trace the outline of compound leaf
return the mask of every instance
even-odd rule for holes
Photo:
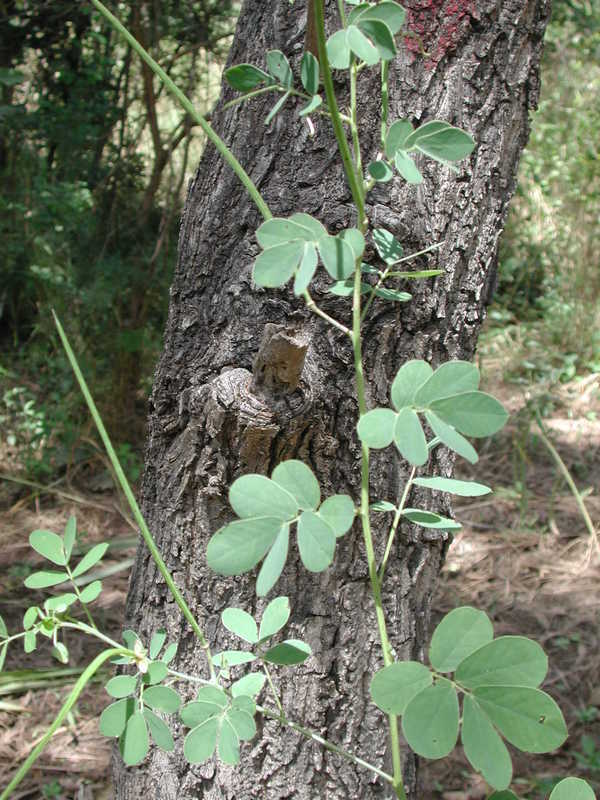
[[[144,709],[143,714],[149,729],[151,737],[156,745],[162,750],[166,752],[170,752],[174,750],[174,740],[169,728],[161,718],[148,709]]]
[[[473,497],[485,495],[492,491],[489,487],[472,481],[465,481],[439,477],[423,478],[415,478],[412,483],[422,487],[466,497]]]
[[[417,694],[432,684],[432,673],[422,663],[411,661],[395,662],[377,672],[371,681],[370,692],[374,703],[384,712],[400,715],[404,714],[407,705]]]
[[[463,660],[480,648],[493,640],[493,626],[488,616],[484,612],[468,606],[453,609],[446,615],[438,625],[433,634],[429,651],[429,659],[433,667],[440,672],[453,672]]]
[[[567,729],[562,713],[553,699],[541,690],[522,686],[480,686],[474,690],[473,694],[480,707],[507,740],[517,748],[526,752],[537,753],[549,752],[559,747],[567,738]]]
[[[466,361],[451,361],[440,365],[430,377],[417,391],[414,398],[416,404],[422,406],[428,406],[434,401],[461,393],[478,390],[480,377],[479,371],[475,365]]]
[[[312,572],[320,572],[324,570],[332,563],[335,550],[336,536],[330,525],[319,515],[311,511],[304,511],[299,518],[297,529],[297,540],[301,559],[306,569]]]
[[[45,530],[35,530],[30,534],[29,541],[31,547],[38,553],[51,562],[59,566],[64,566],[68,562],[64,550],[64,546],[63,539],[55,533]]]
[[[145,719],[141,711],[136,711],[128,718],[125,729],[120,739],[119,744],[121,755],[126,765],[133,766],[140,763],[145,757],[149,749],[149,743],[148,732]]]
[[[152,686],[143,692],[143,699],[146,704],[155,710],[163,711],[168,713],[172,713],[178,710],[181,704],[181,699],[176,691],[166,686]]]
[[[286,625],[290,615],[290,607],[288,597],[276,597],[268,604],[263,613],[258,634],[258,640],[262,642],[274,635]]]
[[[357,428],[358,435],[361,441],[370,448],[379,449],[389,446],[393,440],[397,414],[390,409],[380,408],[376,408],[361,416]]]
[[[413,403],[414,396],[422,384],[426,382],[433,373],[431,366],[426,362],[422,360],[410,360],[401,367],[395,377],[391,387],[391,400],[394,407],[399,411]]]
[[[278,517],[269,516],[241,520],[233,522],[216,532],[209,541],[207,549],[207,563],[216,573],[224,575],[237,575],[248,571],[257,565],[259,561],[263,558],[275,541],[282,527],[287,528]]]
[[[506,746],[486,715],[482,712],[477,703],[470,695],[465,695],[463,702],[463,715],[461,737],[466,757],[474,768],[481,773],[487,782],[495,789],[503,790],[508,787],[512,779],[512,761]]]
[[[258,629],[254,618],[247,612],[242,609],[236,608],[227,608],[222,612],[221,617],[223,625],[230,631],[246,641],[253,644],[258,642]]]
[[[303,641],[290,639],[273,646],[264,655],[264,660],[270,663],[287,666],[301,663],[307,659],[312,653],[310,646]]]
[[[271,77],[267,73],[255,66],[243,63],[232,67],[224,71],[224,76],[228,83],[235,89],[243,92],[251,90],[263,83],[272,81]]]
[[[302,59],[301,66],[301,78],[302,84],[309,95],[317,95],[319,88],[320,75],[318,59],[310,52],[305,52]]]
[[[315,510],[320,502],[320,491],[319,484],[311,469],[299,460],[291,459],[279,464],[272,473],[272,480],[288,492],[294,499],[297,506],[293,512],[294,516],[298,507],[303,510]]]
[[[427,462],[429,455],[426,438],[418,416],[415,411],[405,406],[396,416],[396,420],[394,428],[394,441],[402,456],[410,463],[415,466],[421,466]]]
[[[100,732],[105,736],[110,737],[116,737],[121,735],[125,729],[128,720],[136,710],[137,704],[135,698],[131,697],[113,703],[104,709],[100,716],[99,723]]]
[[[508,419],[508,414],[500,402],[487,393],[476,391],[469,391],[433,401],[429,405],[430,410],[445,422],[452,426],[465,435],[477,438],[491,436],[502,428]]]
[[[279,578],[284,568],[288,553],[289,545],[289,525],[283,525],[279,531],[273,544],[266,556],[259,572],[256,585],[256,592],[259,597],[265,596],[273,587]]]
[[[474,651],[457,666],[455,678],[463,685],[471,689],[481,686],[504,685],[513,685],[531,687],[538,687],[547,675],[548,661],[546,654],[538,643],[525,637],[517,636],[502,636]]]
[[[442,679],[435,684],[426,688],[414,697],[406,707],[402,720],[402,729],[409,746],[419,755],[432,759],[437,759],[447,756],[453,749],[457,741],[459,726],[459,708],[457,694],[450,682]]]
[[[73,577],[79,577],[98,563],[103,557],[109,547],[108,543],[100,543],[91,548],[84,556],[77,565],[72,572]]]
[[[581,779],[573,777],[568,777],[559,782],[554,788],[550,796],[549,800],[596,800],[596,795],[588,783]]]
[[[425,416],[428,423],[434,433],[444,445],[474,465],[478,460],[478,454],[469,442],[451,426],[447,424],[431,411],[426,411]]]
[[[319,509],[318,514],[330,525],[337,539],[342,536],[351,528],[355,515],[355,509],[353,500],[348,495],[338,494],[330,497],[325,500]]]

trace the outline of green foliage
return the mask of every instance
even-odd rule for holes
[[[538,644],[520,636],[493,637],[493,625],[484,613],[469,607],[455,609],[442,620],[432,635],[428,666],[415,662],[393,662],[382,600],[385,569],[399,525],[406,522],[433,529],[454,530],[461,525],[430,510],[406,507],[411,486],[477,497],[490,491],[482,484],[416,475],[434,447],[443,444],[473,462],[478,456],[465,438],[490,436],[505,424],[507,413],[496,399],[479,391],[479,373],[472,364],[454,360],[434,370],[423,361],[411,361],[399,368],[391,388],[392,408],[367,411],[361,352],[361,324],[375,299],[407,303],[412,297],[400,288],[383,286],[388,277],[433,278],[439,271],[391,272],[404,258],[402,246],[387,230],[375,229],[369,235],[384,269],[362,262],[369,228],[363,198],[378,179],[389,181],[392,168],[380,152],[363,176],[354,86],[361,69],[381,63],[383,85],[406,13],[397,3],[387,0],[374,4],[354,2],[341,30],[325,41],[322,3],[315,4],[320,65],[307,53],[301,61],[301,82],[308,95],[294,89],[294,75],[286,55],[274,49],[266,54],[267,72],[250,65],[238,65],[226,73],[230,83],[250,96],[269,89],[282,95],[266,118],[268,123],[292,95],[310,100],[299,115],[317,112],[331,118],[358,215],[358,225],[331,237],[320,222],[304,213],[276,219],[241,166],[184,97],[181,102],[229,161],[266,219],[256,234],[261,250],[253,269],[257,285],[279,287],[294,277],[294,293],[304,295],[310,309],[351,339],[355,358],[359,413],[358,436],[362,446],[360,516],[385,667],[374,675],[369,689],[374,703],[390,717],[390,738],[394,775],[390,775],[286,718],[268,665],[291,666],[304,662],[313,652],[308,644],[295,638],[272,642],[291,617],[288,597],[277,597],[265,607],[260,624],[244,609],[229,607],[222,612],[223,626],[252,647],[254,651],[230,650],[212,655],[209,642],[173,580],[148,529],[59,320],[55,317],[58,332],[117,476],[158,569],[206,655],[209,680],[174,671],[168,665],[176,654],[177,643],[166,645],[166,630],[154,631],[148,647],[134,631],[123,631],[124,647],[98,631],[85,602],[95,600],[102,586],[97,580],[80,592],[75,580],[100,561],[108,545],[97,544],[71,569],[70,562],[78,530],[71,518],[62,537],[50,531],[34,531],[29,540],[34,551],[65,571],[40,571],[27,579],[32,587],[41,588],[70,580],[73,590],[25,611],[23,632],[10,637],[0,618],[0,662],[10,641],[21,637],[27,653],[36,648],[39,636],[51,639],[56,657],[66,663],[70,654],[56,636],[63,627],[75,628],[112,645],[84,671],[56,719],[0,798],[4,800],[26,773],[98,667],[108,658],[129,670],[108,680],[105,689],[114,700],[101,714],[100,731],[117,739],[125,765],[136,766],[147,756],[151,740],[168,753],[175,747],[170,729],[159,714],[177,712],[187,728],[183,754],[190,764],[200,764],[215,755],[225,764],[236,765],[240,759],[240,744],[255,737],[257,710],[389,781],[398,799],[405,800],[396,716],[400,716],[404,738],[416,754],[435,760],[451,753],[460,735],[467,759],[495,790],[494,800],[511,800],[512,761],[503,739],[525,752],[546,753],[562,745],[568,731],[554,699],[538,688],[547,673],[547,658]],[[318,480],[307,465],[292,459],[278,465],[270,476],[247,474],[233,482],[228,499],[238,518],[214,533],[207,547],[207,562],[216,572],[229,576],[247,572],[263,561],[257,580],[258,596],[268,593],[279,579],[287,558],[290,528],[295,525],[300,558],[306,568],[317,573],[332,565],[337,538],[349,531],[358,512],[348,495],[334,495],[322,501]],[[415,129],[403,119],[382,130],[382,149],[409,183],[424,180],[410,153],[423,155],[449,165],[470,155],[475,144],[468,134],[442,121],[429,121]],[[398,504],[369,499],[369,449],[392,444],[413,467]],[[352,296],[352,331],[318,308],[307,292],[320,258],[338,296]],[[327,51],[334,67],[350,69],[351,89],[350,117],[341,118],[334,95]],[[376,562],[369,512],[394,512],[381,564]],[[97,0],[91,1],[174,92],[174,86],[141,46]],[[594,797],[586,782],[569,778],[554,788],[553,799]],[[195,700],[184,705],[172,684],[182,679],[202,683]],[[228,685],[231,669],[258,660],[265,673],[249,672]],[[267,681],[278,711],[256,706],[254,700]],[[76,620],[68,610],[79,601],[90,624]],[[3,86],[19,85],[19,74],[0,73]],[[350,124],[355,153],[350,153],[342,124]],[[316,93],[323,78],[326,103]],[[424,420],[434,434],[428,442]]]
[[[214,571],[224,575],[234,575],[249,571],[264,559],[257,583],[257,595],[266,595],[279,579],[287,557],[290,524],[297,524],[297,541],[302,562],[309,571],[319,572],[327,568],[333,561],[336,539],[348,531],[354,519],[354,506],[349,496],[337,495],[325,501],[319,509],[320,493],[317,481],[310,468],[295,460],[283,462],[274,471],[271,479],[258,475],[247,475],[237,479],[231,486],[229,496],[231,506],[241,519],[223,527],[211,538],[207,550],[207,562]]]
[[[183,723],[192,729],[186,736],[184,744],[184,754],[187,761],[192,764],[201,763],[209,759],[216,749],[220,760],[227,764],[237,764],[240,758],[239,749],[241,741],[250,741],[256,733],[256,725],[254,719],[256,708],[251,697],[244,695],[229,698],[222,690],[212,686],[205,686],[199,690],[196,700],[185,705],[180,713]]]
[[[534,117],[530,139],[520,164],[517,194],[511,206],[500,249],[498,291],[490,315],[494,334],[509,333],[516,345],[508,369],[510,375],[521,379],[565,383],[578,376],[597,371],[600,360],[599,316],[600,276],[594,245],[600,209],[600,161],[597,156],[597,134],[600,124],[600,109],[597,99],[600,82],[600,64],[597,56],[600,45],[600,9],[597,2],[558,2],[553,4],[553,16],[547,30],[542,65],[542,86],[539,107]]]
[[[370,689],[373,702],[384,712],[402,715],[402,730],[411,748],[426,758],[442,758],[452,751],[460,734],[466,757],[493,788],[506,791],[512,779],[512,761],[502,737],[521,750],[534,753],[550,752],[563,744],[567,734],[562,714],[550,696],[536,688],[545,678],[548,665],[546,655],[537,643],[523,637],[505,636],[494,639],[492,623],[484,612],[468,607],[456,608],[445,616],[434,631],[429,652],[430,669],[415,662],[397,662],[375,673]],[[463,695],[462,717],[457,692]],[[452,681],[439,673],[455,673]]]

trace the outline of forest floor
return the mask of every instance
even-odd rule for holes
[[[435,621],[454,607],[470,604],[486,611],[493,620],[496,634],[521,634],[536,639],[548,653],[551,667],[544,688],[556,698],[566,717],[571,735],[560,751],[549,757],[524,755],[513,750],[516,792],[529,800],[547,797],[553,782],[567,774],[578,774],[600,789],[600,553],[587,530],[574,499],[527,409],[539,387],[499,382],[492,386],[483,387],[500,397],[514,415],[502,434],[484,443],[476,479],[494,487],[495,495],[455,504],[455,515],[464,525],[451,546],[435,599]],[[98,492],[82,491],[85,475],[55,484],[50,495],[0,480],[0,612],[11,630],[20,629],[23,610],[29,603],[22,579],[32,570],[31,551],[27,543],[29,531],[39,528],[62,531],[69,515],[76,512],[87,545],[108,540],[112,545],[103,563],[105,589],[93,608],[105,631],[119,638],[127,588],[128,569],[135,552],[135,533],[118,495],[112,490]],[[113,795],[109,783],[111,742],[99,735],[97,718],[107,700],[97,683],[85,692],[13,798],[56,798],[60,800],[107,800]],[[4,670],[30,670],[34,672],[0,675],[0,788],[39,740],[57,712],[73,681],[51,657],[47,646],[25,656],[16,646],[10,653]],[[543,396],[545,428],[582,493],[593,521],[600,522],[600,375],[555,387]],[[472,771],[458,746],[450,758],[425,765],[423,800],[483,800],[489,793],[481,778]],[[74,636],[68,642],[73,664],[87,664],[96,651],[94,644]],[[9,452],[0,455],[0,472],[14,471],[16,465]],[[484,363],[484,376],[503,373]],[[463,467],[459,477],[470,477]]]

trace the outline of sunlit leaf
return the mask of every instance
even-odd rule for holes
[[[324,570],[332,563],[335,550],[336,536],[330,525],[319,515],[311,511],[304,511],[299,518],[297,529],[297,540],[301,559],[306,569],[312,572],[320,572]]]
[[[64,550],[62,538],[53,532],[45,530],[35,530],[30,534],[29,541],[31,547],[42,556],[57,565],[64,566],[67,562]]]

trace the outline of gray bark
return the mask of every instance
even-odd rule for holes
[[[181,228],[179,261],[174,279],[164,349],[153,386],[142,507],[167,563],[216,651],[235,645],[220,623],[221,610],[231,605],[261,612],[252,577],[225,579],[208,571],[204,555],[209,537],[232,517],[226,500],[228,486],[237,476],[252,471],[269,474],[279,461],[296,456],[310,465],[320,480],[323,496],[342,491],[358,497],[360,453],[355,433],[356,413],[351,350],[343,336],[306,311],[288,290],[264,291],[251,284],[251,265],[259,250],[253,234],[262,220],[234,176],[209,145],[190,188]],[[368,208],[371,225],[388,228],[411,253],[444,239],[441,250],[420,265],[445,269],[439,278],[409,285],[415,297],[409,305],[376,301],[363,333],[370,405],[387,405],[389,384],[406,359],[423,357],[435,365],[452,358],[471,359],[494,281],[498,241],[515,181],[518,160],[528,134],[528,113],[537,100],[541,43],[549,12],[549,0],[484,0],[476,4],[410,0],[411,22],[430,55],[419,56],[411,39],[391,67],[391,120],[408,116],[415,124],[439,117],[473,133],[479,146],[457,175],[433,162],[421,163],[425,183],[413,188],[397,179],[372,191]],[[293,547],[284,574],[271,595],[289,595],[293,614],[287,635],[307,639],[315,654],[302,668],[275,670],[287,714],[375,764],[390,769],[386,720],[368,700],[369,678],[382,664],[361,536],[357,526],[339,542],[333,567],[318,576],[305,572]],[[155,750],[138,769],[114,768],[117,798],[298,799],[385,798],[391,793],[380,780],[272,722],[261,721],[257,738],[242,748],[242,765],[237,770],[212,762],[191,768],[183,759],[181,743],[173,755]],[[294,116],[294,102],[267,127],[262,123],[273,99],[263,99],[215,113],[213,123],[257,183],[275,215],[306,211],[321,220],[332,234],[356,222],[329,123],[316,117],[316,136]],[[400,658],[422,659],[427,640],[431,598],[447,544],[445,536],[405,527],[390,561],[384,594],[392,641]],[[162,625],[180,642],[176,668],[207,676],[201,650],[181,618],[147,552],[139,548],[128,600],[128,622],[145,637]],[[297,67],[303,48],[305,3],[245,0],[229,63],[262,63],[266,49],[281,48]],[[379,129],[377,69],[361,74],[359,96],[364,163],[376,156]],[[396,498],[405,467],[390,449],[373,458],[372,498]],[[325,296],[322,270],[313,294],[329,313],[349,323],[349,301]],[[431,460],[429,471],[450,475],[452,460],[442,447]],[[448,512],[441,499],[415,493],[410,503]],[[415,798],[416,762],[406,755],[406,784]],[[380,514],[374,532],[381,553],[384,532]],[[251,374],[266,327],[269,341]],[[335,3],[328,3],[328,18],[336,25]],[[342,99],[348,87],[337,82]]]

